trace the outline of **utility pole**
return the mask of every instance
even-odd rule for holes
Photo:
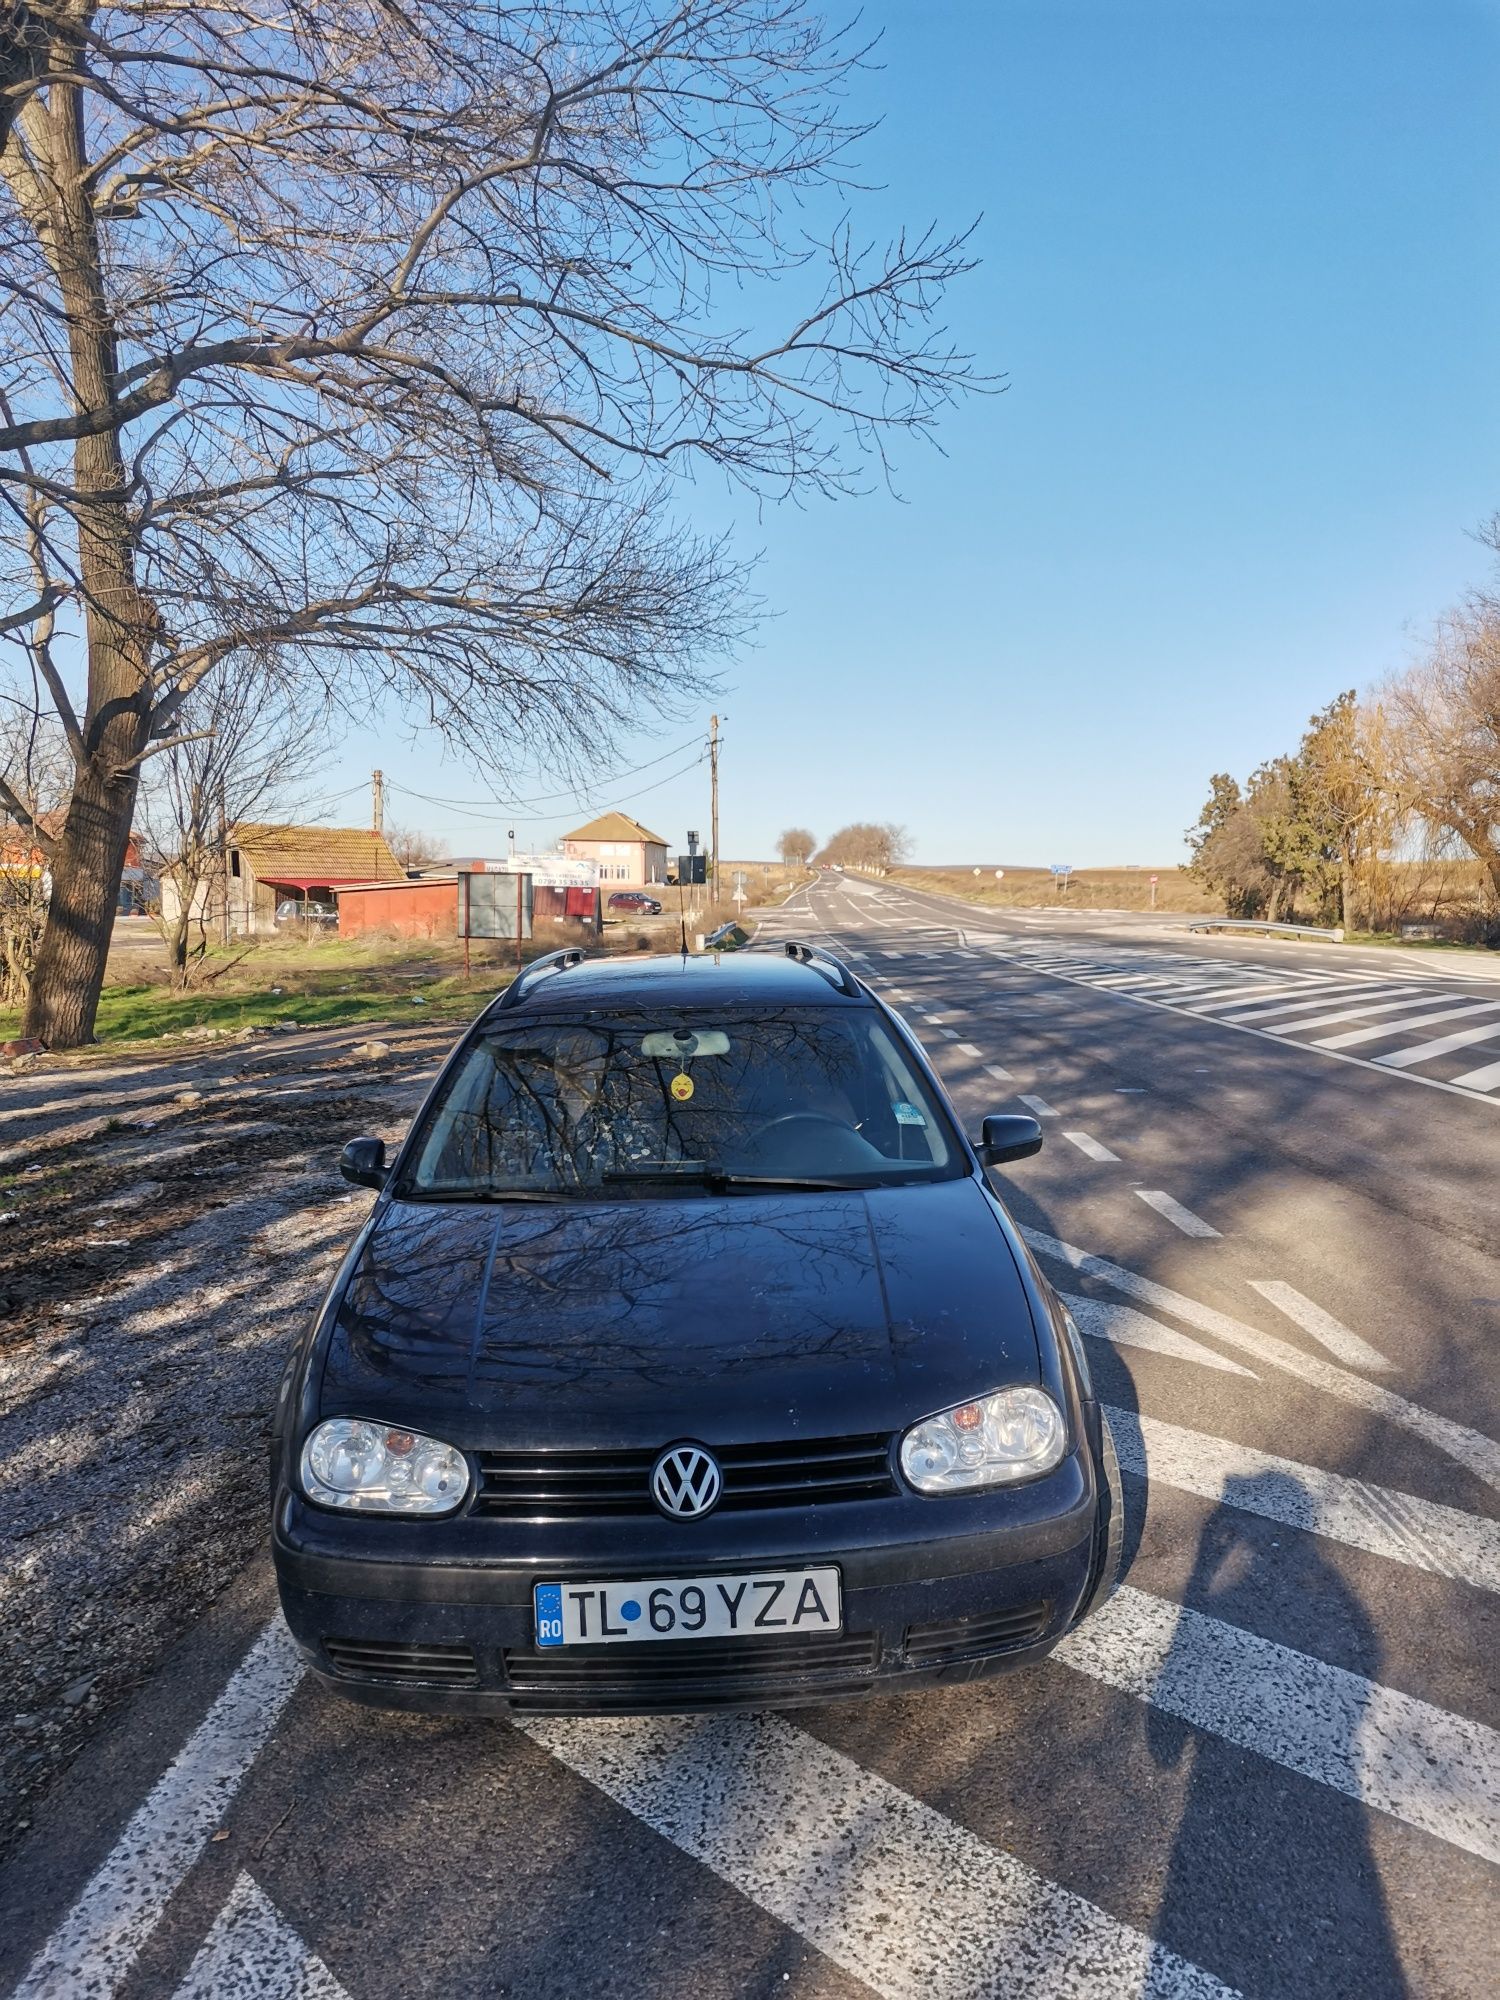
[[[384,802],[384,785],[383,772],[377,769],[372,772],[372,827],[375,834],[383,834]]]
[[[719,795],[718,782],[719,720],[716,714],[711,716],[709,749],[711,792],[710,834],[711,840],[711,863],[715,901],[717,898],[717,869],[719,857]]]

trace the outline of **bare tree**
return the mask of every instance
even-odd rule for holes
[[[195,686],[180,710],[183,732],[148,767],[139,793],[137,818],[145,856],[163,884],[159,922],[176,983],[187,986],[195,965],[202,962],[212,931],[227,916],[227,874],[232,833],[237,824],[271,815],[294,817],[309,809],[323,735],[322,718],[275,687],[225,664]]]
[[[445,840],[416,829],[387,825],[385,829],[385,838],[398,863],[405,869],[439,866],[450,859],[450,847]]]
[[[874,823],[856,822],[838,830],[826,843],[818,858],[829,863],[884,874],[909,857],[911,840],[905,828],[893,823]]]
[[[1390,720],[1389,761],[1402,801],[1429,825],[1457,837],[1485,868],[1494,902],[1500,906],[1500,601],[1478,592],[1467,604],[1441,622],[1425,655],[1383,690],[1383,705]]]
[[[28,0],[22,38],[0,66],[7,123],[0,128],[0,496],[9,524],[0,630],[42,671],[76,767],[28,1020],[54,1046],[89,1038],[140,769],[176,737],[193,687],[222,663],[258,659],[357,712],[392,691],[417,716],[499,763],[530,746],[557,761],[603,739],[620,709],[679,699],[739,627],[739,573],[722,544],[697,541],[673,523],[670,477],[703,462],[762,494],[850,490],[893,432],[923,431],[971,373],[932,322],[945,284],[968,265],[962,241],[929,232],[865,252],[845,224],[822,248],[786,225],[824,190],[844,200],[843,157],[857,134],[838,107],[858,46],[797,0],[414,0],[403,8],[354,0],[224,0],[210,9],[175,0]],[[87,649],[81,682],[59,673],[43,637],[60,614]],[[754,280],[787,318],[780,332],[734,317]]]
[[[67,798],[71,768],[66,747],[38,697],[29,703],[16,698],[0,698],[0,765],[11,773],[13,792],[23,811],[17,814],[0,805],[0,1006],[25,1007],[46,918],[50,875],[48,864],[51,834]]]
[[[784,864],[790,867],[805,868],[817,844],[814,834],[804,828],[793,827],[783,831],[778,842],[778,852]]]

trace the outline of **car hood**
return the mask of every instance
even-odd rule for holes
[[[326,1353],[321,1409],[434,1426],[459,1445],[653,1446],[687,1434],[711,1443],[886,1431],[990,1388],[1038,1380],[1038,1347],[1027,1298],[1010,1244],[982,1187],[968,1179],[883,1190],[497,1205],[389,1204],[377,1217],[339,1303]]]

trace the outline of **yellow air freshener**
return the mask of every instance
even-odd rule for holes
[[[673,1077],[670,1085],[671,1095],[680,1103],[686,1103],[694,1095],[694,1085],[691,1076],[684,1072]]]

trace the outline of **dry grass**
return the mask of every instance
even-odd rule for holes
[[[1223,904],[1197,881],[1173,865],[1155,869],[1093,868],[1075,870],[1064,891],[1046,868],[1005,867],[1003,879],[996,881],[993,866],[977,871],[972,868],[905,867],[895,870],[889,879],[954,896],[987,908],[1067,908],[1146,910],[1152,907],[1150,876],[1157,875],[1155,909],[1168,913],[1219,914]]]

